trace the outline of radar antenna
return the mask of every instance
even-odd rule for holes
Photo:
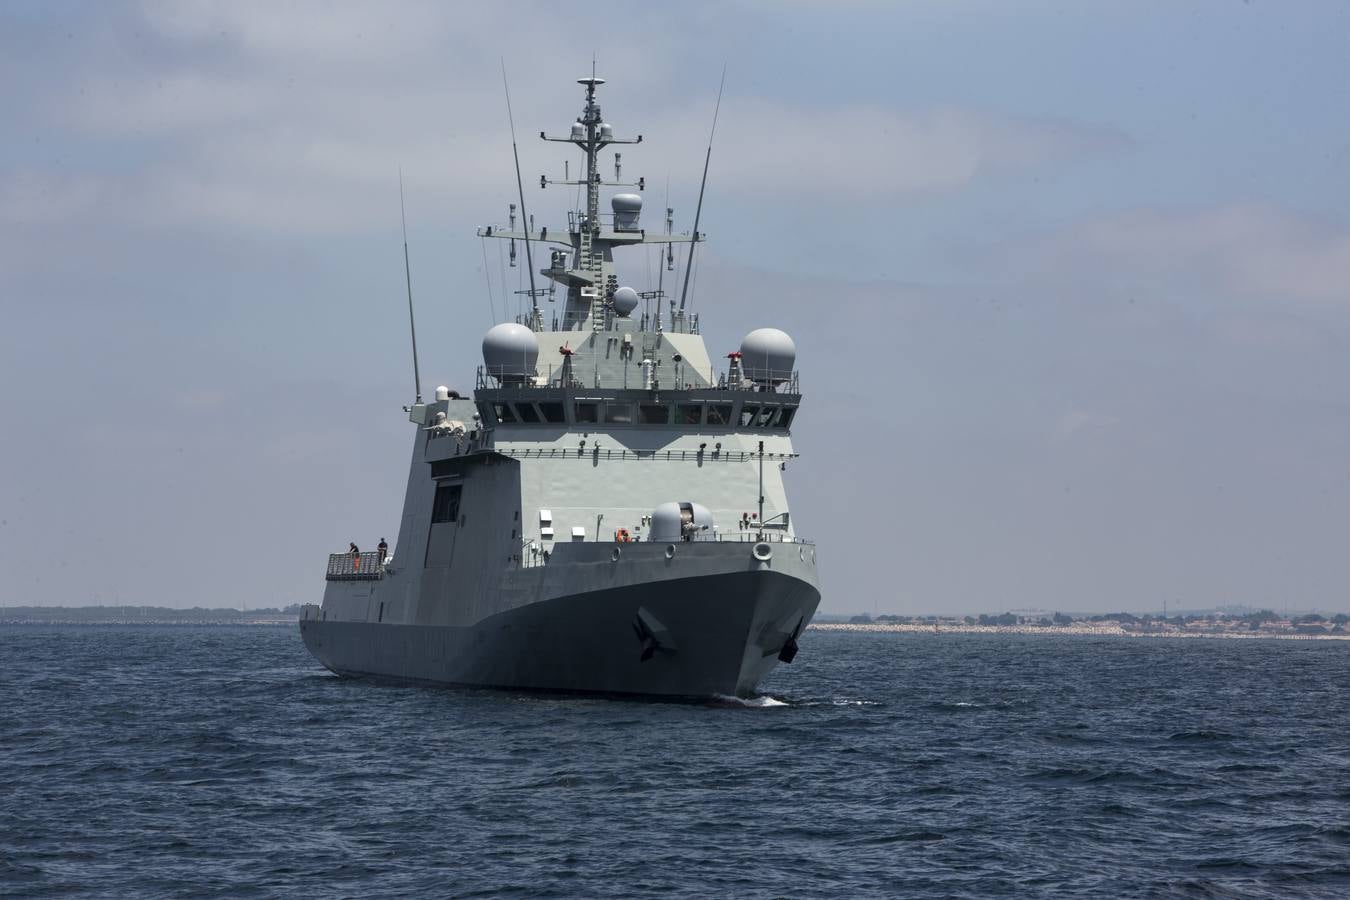
[[[682,287],[679,310],[682,314],[685,309],[687,296],[695,251],[699,236],[698,229],[710,159],[711,150],[720,107],[726,71],[726,66],[724,63],[715,109],[705,161],[693,229],[693,240],[690,245],[688,254],[685,279]]]

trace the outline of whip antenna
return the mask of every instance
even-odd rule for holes
[[[535,326],[540,320],[540,316],[535,285],[530,242],[530,220],[527,213],[523,193],[523,187],[509,93],[509,87],[503,58],[501,62],[504,89],[512,138],[512,143],[522,220],[525,226],[524,239],[530,287],[530,297],[532,305],[531,330],[537,330]]]
[[[693,230],[693,240],[690,244],[685,277],[682,289],[679,309],[682,313],[685,309],[695,250],[699,239],[698,228],[709,166],[711,150],[721,101],[726,71],[726,66],[724,63],[715,109],[705,161]]]
[[[422,396],[420,386],[420,374],[419,370],[412,296],[406,225],[403,179],[400,164],[399,169],[400,203],[403,243],[405,259],[405,277],[407,288],[411,337],[415,382],[415,402],[422,403]]]

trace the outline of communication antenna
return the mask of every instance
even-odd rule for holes
[[[532,311],[531,326],[532,330],[539,319],[540,315],[535,287],[534,274],[528,227],[529,221],[524,200],[523,189],[513,118],[509,95],[509,88],[503,57],[501,64],[505,96],[508,109],[508,117],[512,138],[512,143],[518,187],[518,194],[520,202],[521,215],[527,226],[524,240],[529,276]]]
[[[422,396],[420,386],[420,373],[418,360],[410,274],[410,267],[406,228],[406,213],[404,195],[403,179],[400,164],[399,169],[400,203],[404,256],[405,254],[405,276],[409,308],[409,315],[415,382],[415,403],[422,403]]]
[[[699,237],[698,230],[704,193],[708,171],[711,151],[722,95],[726,71],[726,67],[724,63],[715,109],[705,161],[693,229],[693,239],[690,244],[685,277],[682,288],[679,309],[681,313],[685,310],[687,296],[694,257],[694,253]]]
[[[664,296],[663,285],[664,271],[673,269],[672,244],[667,243],[665,251],[668,261],[663,265],[658,261],[658,286],[657,290],[658,302],[658,315],[659,313],[659,298]],[[669,205],[669,178],[667,178],[666,193],[666,216],[665,223],[667,236],[671,235],[673,231],[673,209]]]

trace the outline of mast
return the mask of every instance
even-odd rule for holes
[[[726,70],[724,65],[717,98],[704,165],[694,223],[694,237],[696,243],[698,236],[698,228],[709,166],[712,146],[717,122],[725,79]],[[689,251],[685,276],[680,298],[679,311],[682,317],[685,310],[689,284],[692,272],[695,244],[691,244]]]
[[[415,381],[415,402],[420,404],[422,401],[414,316],[406,226],[406,215],[404,199],[403,179],[400,165],[399,170],[400,206],[404,254],[405,258],[405,277],[407,289],[411,338]]]
[[[617,285],[612,253],[616,248],[658,243],[666,248],[666,271],[674,271],[672,243],[695,243],[703,238],[696,231],[678,235],[673,233],[672,211],[667,206],[665,234],[654,228],[649,231],[639,226],[645,178],[623,183],[620,155],[616,152],[614,180],[606,180],[601,173],[600,153],[610,145],[642,143],[642,134],[630,139],[616,138],[612,126],[604,120],[596,89],[606,82],[593,73],[576,81],[584,87],[584,105],[565,136],[550,136],[541,130],[539,137],[546,141],[574,144],[583,153],[585,164],[574,181],[566,164],[562,180],[539,175],[540,189],[554,185],[585,186],[585,206],[577,196],[566,231],[543,228],[536,232],[524,207],[522,180],[517,165],[517,188],[523,227],[517,230],[514,214],[508,228],[487,225],[478,229],[478,236],[524,242],[532,282],[534,274],[530,244],[538,242],[568,247],[571,253],[554,248],[547,267],[537,271],[568,290],[561,324],[555,319],[554,330],[589,330],[596,333],[612,327],[610,308]],[[612,229],[602,222],[602,188],[634,188],[638,194],[617,194],[614,198],[614,223]],[[532,306],[532,328],[537,331],[544,328],[536,302]],[[541,292],[532,285],[528,292],[534,300]],[[645,291],[642,296],[661,294]]]
[[[593,239],[599,235],[599,193],[600,189],[599,166],[599,151],[604,146],[599,140],[599,127],[601,123],[601,114],[599,106],[595,101],[595,88],[605,81],[593,75],[589,78],[583,78],[578,81],[586,87],[586,99],[582,120],[586,130],[586,141],[582,148],[586,156],[587,186],[587,219],[585,225],[591,232]]]
[[[582,112],[574,122],[567,137],[551,137],[540,131],[542,140],[572,143],[585,155],[585,174],[586,202],[585,211],[573,234],[576,258],[569,287],[569,323],[590,319],[592,331],[604,328],[604,305],[607,299],[605,251],[614,242],[602,236],[600,192],[605,185],[600,172],[600,152],[611,144],[637,144],[643,140],[640,134],[634,139],[615,139],[612,127],[604,122],[600,106],[596,98],[596,89],[606,81],[593,73],[576,81],[585,88],[585,100]],[[551,184],[581,185],[583,181],[554,181],[541,175],[541,188]],[[621,185],[616,180],[608,185],[645,188],[645,178],[632,185]]]
[[[530,221],[525,206],[519,158],[510,101],[506,72],[503,58],[502,65],[502,73],[512,140],[513,153],[522,219],[525,226],[525,248],[530,287],[531,313],[530,328],[534,331],[543,331],[542,319],[538,304],[538,294],[535,287],[534,273],[530,243]]]

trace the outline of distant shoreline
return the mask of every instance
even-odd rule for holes
[[[1113,622],[1078,622],[1066,625],[1007,625],[923,624],[880,622],[866,623],[816,622],[807,627],[812,630],[841,632],[882,633],[998,635],[1036,635],[1181,639],[1296,640],[1348,641],[1350,634],[1316,634],[1216,628],[1200,629],[1126,627]],[[31,616],[6,618],[0,610],[0,627],[280,627],[297,625],[298,617],[283,616],[200,619],[174,617],[85,619]]]
[[[1111,637],[1182,639],[1255,639],[1345,641],[1350,639],[1350,634],[1313,634],[1226,630],[1155,630],[1129,629],[1113,623],[1079,623],[1051,626],[1025,625],[996,625],[990,626],[954,624],[848,623],[811,623],[810,629],[826,631],[933,634],[980,634],[1065,635]]]
[[[51,626],[70,627],[188,627],[199,626],[222,627],[232,626],[267,627],[294,625],[298,623],[298,618],[274,619],[233,619],[209,620],[181,619],[83,620],[53,618],[47,619],[38,618],[8,619],[0,617],[0,627],[47,627]]]
[[[176,626],[199,625],[223,626],[230,625],[294,625],[299,621],[300,605],[280,607],[259,606],[251,609],[191,607],[178,608],[119,604],[110,606],[0,606],[0,626],[23,626],[36,625],[59,626]]]

